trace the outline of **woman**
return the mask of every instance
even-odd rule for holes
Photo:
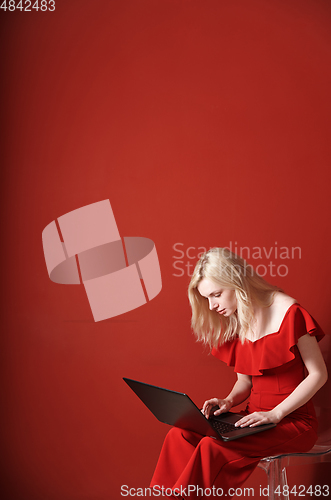
[[[278,287],[271,285],[258,275],[245,261],[226,249],[214,248],[202,255],[195,268],[189,287],[189,297],[192,310],[192,327],[198,339],[212,347],[212,354],[234,368],[238,377],[230,394],[224,398],[215,397],[205,401],[202,410],[207,419],[213,413],[218,415],[229,410],[249,398],[243,417],[236,425],[243,427],[259,425],[272,422],[278,424],[275,428],[230,442],[225,442],[177,428],[172,428],[165,439],[151,485],[171,489],[175,498],[190,493],[190,497],[195,498],[208,488],[222,488],[225,494],[231,488],[240,487],[254,470],[261,458],[282,453],[307,452],[317,440],[317,422],[311,398],[327,380],[327,370],[317,343],[324,335],[316,321],[292,298],[283,293]]]

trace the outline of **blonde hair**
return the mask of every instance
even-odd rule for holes
[[[267,282],[255,272],[253,268],[243,259],[225,248],[213,248],[203,254],[196,265],[188,289],[188,295],[192,310],[192,316],[191,325],[198,340],[212,347],[217,347],[221,344],[238,336],[243,344],[246,333],[254,320],[253,303],[262,307],[267,307],[271,305],[275,293],[281,289]],[[210,311],[208,300],[201,296],[197,288],[203,277],[224,288],[235,290],[237,302],[237,311],[228,317],[221,316],[215,311]]]

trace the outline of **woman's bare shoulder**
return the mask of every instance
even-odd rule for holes
[[[282,308],[283,307],[289,307],[293,304],[298,302],[297,301],[296,299],[282,292],[276,292],[274,295],[272,304],[277,308],[278,307]]]
[[[296,299],[282,292],[276,292],[274,296],[273,301],[270,307],[272,316],[276,321],[281,321],[289,308],[294,304],[297,303]]]

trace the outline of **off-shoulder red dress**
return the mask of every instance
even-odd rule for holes
[[[190,497],[196,499],[192,486],[199,487],[204,490],[213,486],[225,490],[240,487],[254,470],[261,458],[282,453],[305,452],[312,448],[317,438],[317,421],[313,405],[310,401],[305,404],[282,419],[273,429],[233,441],[225,442],[202,436],[193,432],[173,427],[166,436],[152,480],[151,485],[173,489],[175,493],[187,490],[191,484]],[[296,303],[287,310],[278,332],[267,335],[253,342],[246,340],[243,345],[238,339],[222,344],[218,349],[213,349],[212,354],[230,366],[234,366],[235,372],[252,376],[252,389],[246,409],[241,413],[246,414],[256,411],[268,411],[275,407],[289,395],[305,377],[305,368],[296,344],[301,336],[309,334],[320,340],[324,335],[319,325],[303,307]]]

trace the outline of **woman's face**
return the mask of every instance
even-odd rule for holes
[[[220,314],[227,317],[234,313],[237,309],[237,301],[235,292],[236,291],[228,288],[221,287],[216,283],[205,278],[203,278],[199,284],[197,288],[201,296],[208,299],[209,303],[209,309],[214,310]]]

